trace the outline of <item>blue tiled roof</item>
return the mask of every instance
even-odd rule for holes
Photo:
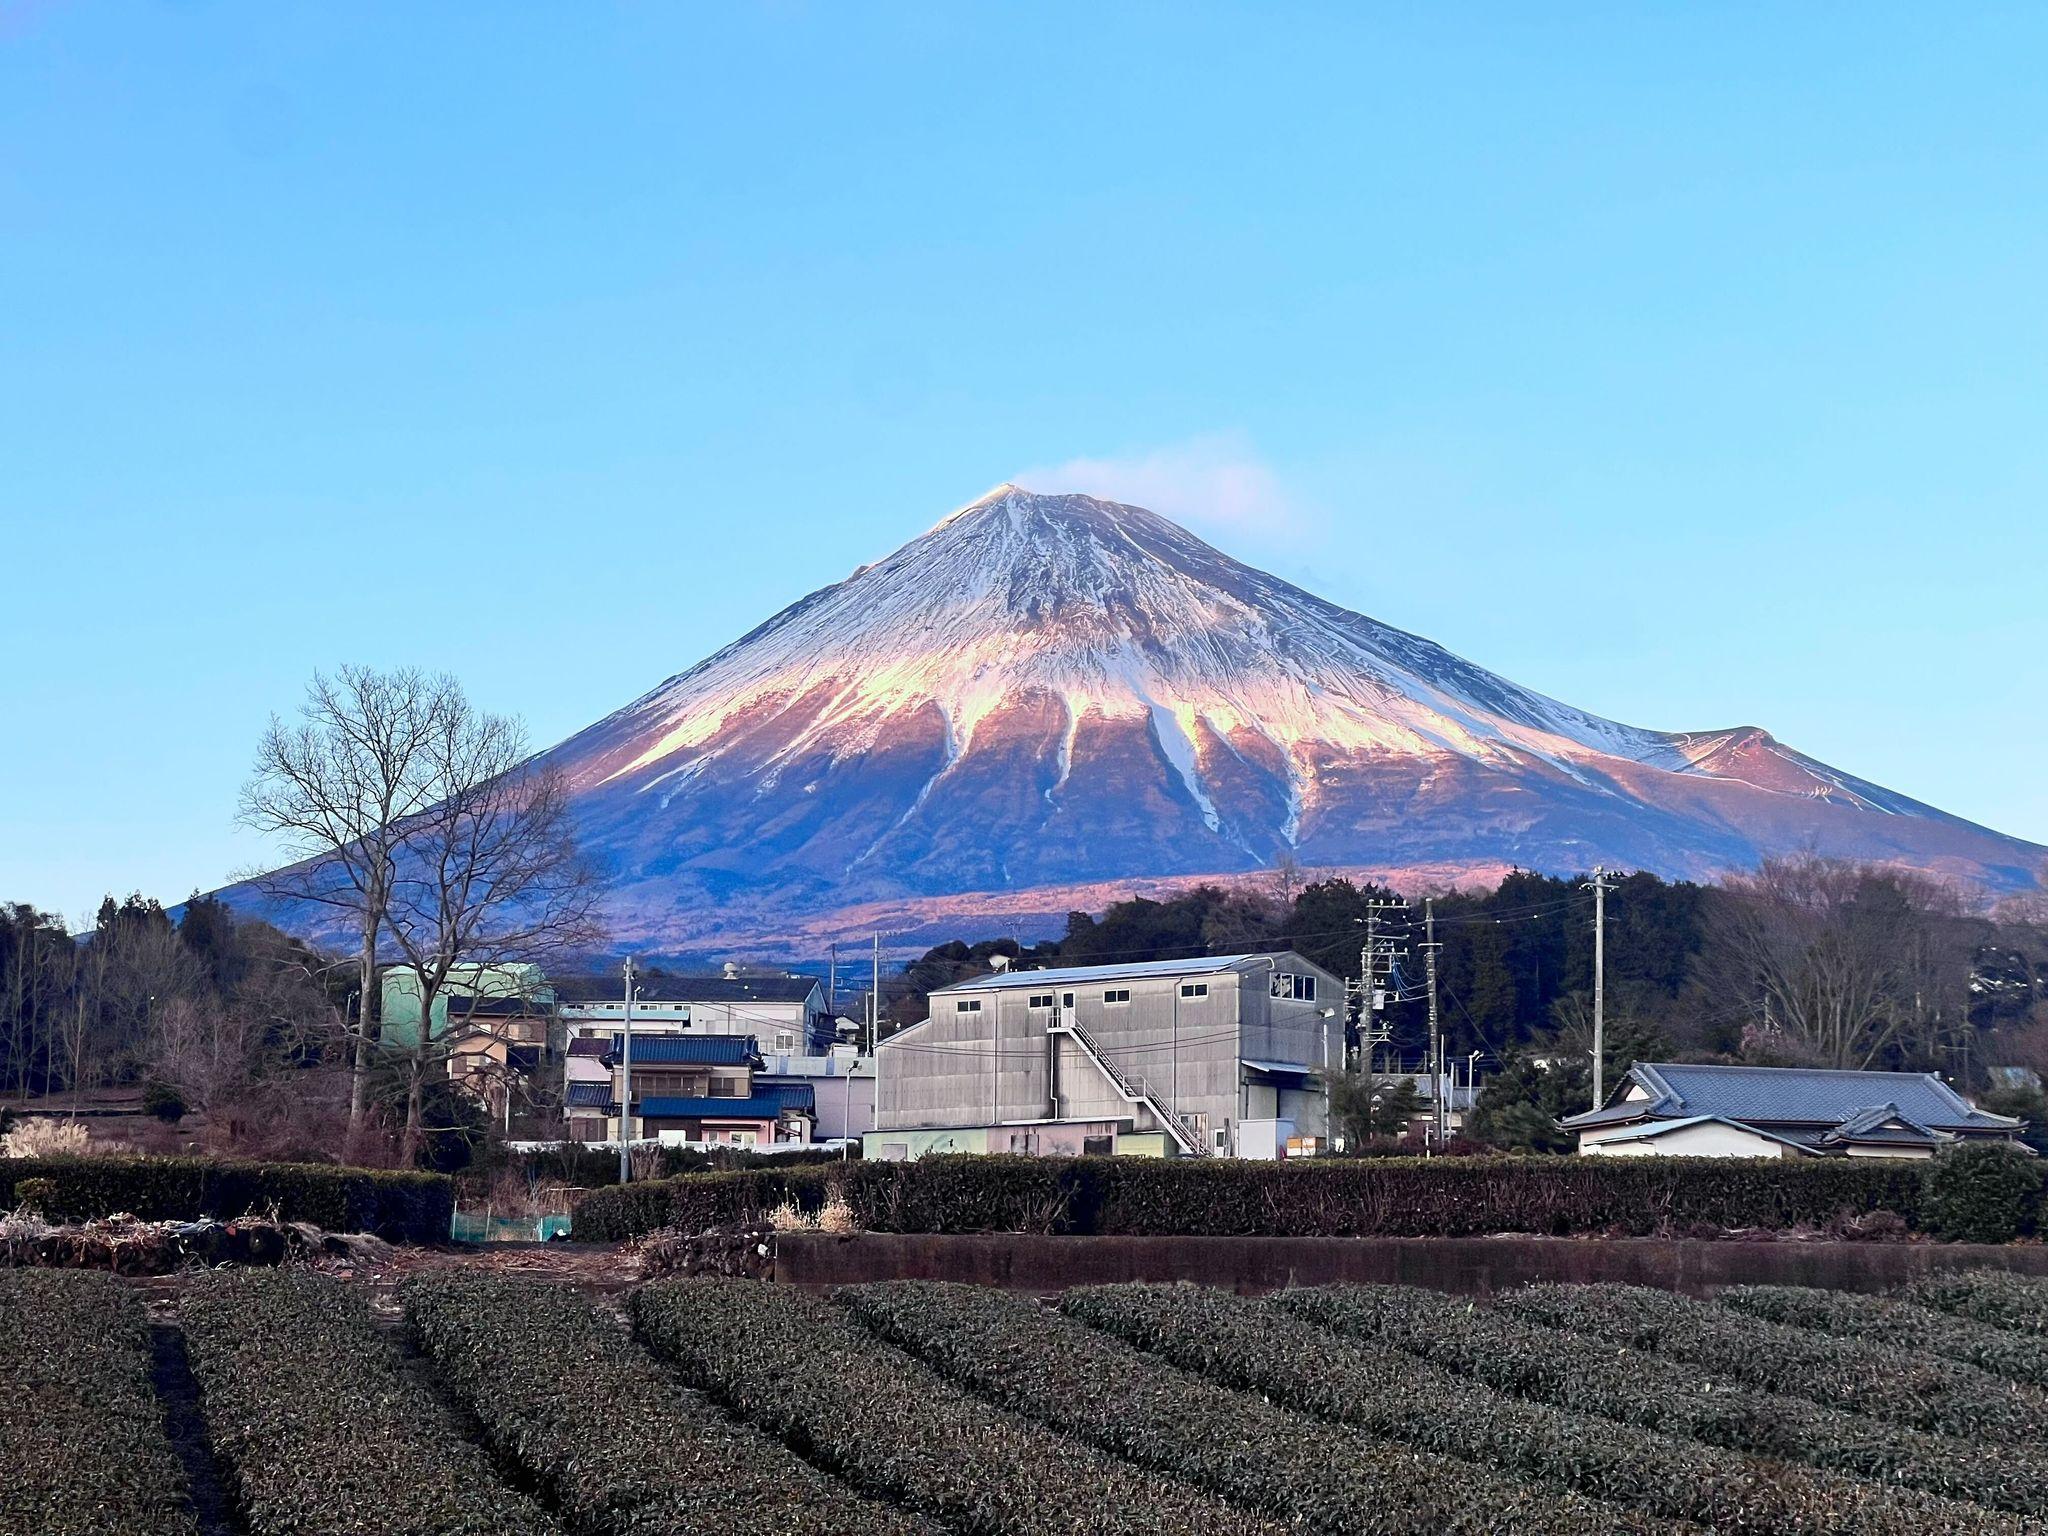
[[[611,1085],[603,1082],[569,1083],[566,1096],[568,1108],[610,1110],[614,1108]]]
[[[640,1101],[638,1113],[645,1118],[713,1119],[772,1119],[787,1110],[813,1111],[814,1099],[810,1086],[786,1087],[765,1087],[746,1097],[650,1097]]]
[[[731,1066],[758,1064],[760,1056],[754,1036],[681,1035],[643,1035],[635,1033],[632,1046],[633,1065],[692,1065]],[[623,1049],[623,1034],[614,1034],[605,1060],[616,1063]]]

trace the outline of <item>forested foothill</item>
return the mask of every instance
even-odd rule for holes
[[[1770,861],[1753,873],[1710,886],[1641,872],[1616,877],[1606,897],[1605,1081],[1611,1088],[1635,1060],[1713,1061],[1937,1072],[1988,1109],[2029,1119],[2036,1145],[2048,1150],[2048,1108],[2036,1081],[2048,1073],[2048,896],[2012,897],[1989,907],[1914,871],[1804,856]],[[923,1017],[930,990],[985,972],[996,955],[1018,966],[1110,964],[1291,947],[1347,980],[1358,978],[1369,903],[1407,899],[1406,911],[1380,911],[1378,931],[1402,951],[1381,1014],[1389,1039],[1371,1067],[1422,1071],[1428,1030],[1420,944],[1424,897],[1433,900],[1446,1057],[1457,1063],[1478,1052],[1479,1102],[1466,1134],[1478,1142],[1511,1150],[1568,1151],[1572,1143],[1555,1120],[1590,1106],[1595,899],[1584,881],[1516,871],[1491,890],[1398,891],[1370,883],[1282,871],[1258,885],[1201,885],[1173,898],[1119,901],[1099,916],[1073,912],[1061,939],[1026,945],[1009,940],[940,944],[902,970],[888,1016],[899,1027]],[[1351,1139],[1364,1142],[1391,1127],[1362,1122]]]

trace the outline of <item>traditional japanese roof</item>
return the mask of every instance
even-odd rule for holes
[[[731,1066],[760,1065],[760,1057],[754,1036],[641,1034],[635,1033],[632,1046],[633,1065],[686,1065]],[[624,1034],[612,1034],[603,1055],[608,1064],[616,1064],[623,1054]]]
[[[592,1036],[579,1036],[569,1041],[567,1054],[573,1057],[602,1057],[608,1054],[612,1048],[610,1040],[604,1037]]]
[[[1851,1145],[1934,1147],[1964,1135],[2005,1135],[2023,1128],[2023,1121],[1980,1111],[1933,1074],[1706,1064],[1637,1063],[1603,1106],[1562,1120],[1566,1130],[1585,1131],[1650,1122],[1693,1122],[1712,1119],[1757,1130],[1810,1150],[1837,1150]]]

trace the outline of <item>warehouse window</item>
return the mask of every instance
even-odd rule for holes
[[[972,999],[968,1000],[956,1000],[955,1007],[957,1013],[971,1013],[981,1011],[982,1003],[980,999]]]
[[[1313,975],[1282,972],[1274,972],[1272,979],[1271,996],[1284,999],[1312,1001],[1316,999],[1316,981]]]
[[[1054,1005],[1055,999],[1053,994],[1033,994],[1028,997],[1028,1008],[1033,1009],[1051,1009]]]
[[[1194,998],[1207,997],[1209,989],[1207,983],[1189,983],[1181,985],[1180,994],[1182,998]]]
[[[1072,992],[1068,992],[1063,995],[1063,1007],[1069,1010],[1073,1010],[1075,1003],[1075,994]]]
[[[1129,1002],[1130,996],[1129,988],[1106,990],[1103,995],[1104,1004],[1124,1004]]]

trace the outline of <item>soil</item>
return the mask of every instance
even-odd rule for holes
[[[190,1368],[183,1332],[166,1321],[152,1323],[152,1384],[163,1410],[167,1435],[185,1473],[188,1494],[200,1536],[242,1536],[244,1528],[237,1517],[207,1435],[197,1382]]]

